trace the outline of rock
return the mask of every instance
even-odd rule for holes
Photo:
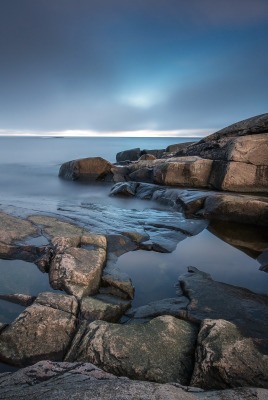
[[[268,247],[267,249],[263,251],[257,259],[258,261],[261,265],[260,270],[267,272],[268,272]]]
[[[92,364],[88,363],[75,363],[42,361],[30,367],[25,368],[11,374],[0,374],[0,398],[7,400],[15,399],[18,400],[27,400],[30,398],[36,400],[46,399],[47,400],[66,400],[70,399],[81,400],[129,400],[133,399],[148,400],[197,400],[196,393],[200,393],[200,390],[181,387],[177,387],[172,384],[159,384],[150,382],[134,381],[127,378],[118,378],[113,375],[103,371]],[[251,397],[246,400],[254,399]],[[255,396],[254,400],[258,400]]]
[[[214,161],[212,174],[209,181],[211,186],[219,190],[229,191],[248,192],[262,192],[264,193],[268,191],[268,166],[256,166],[252,164],[241,163],[237,162],[230,162]]]
[[[109,266],[105,266],[107,267],[103,270],[102,281],[102,286],[111,287],[109,293],[113,294],[114,293],[115,295],[120,294],[119,297],[127,298],[129,299],[133,299],[134,297],[134,292],[135,290],[130,277],[125,273],[118,268],[113,265]],[[117,289],[114,291],[111,288]]]
[[[164,154],[165,153],[165,149],[145,149],[141,151],[142,156],[144,154],[148,154],[152,155],[156,157],[156,159],[160,159]]]
[[[167,147],[165,151],[169,153],[173,153],[178,152],[178,151],[186,148],[190,145],[191,145],[196,142],[184,142],[182,143],[181,143],[170,145]]]
[[[145,160],[154,160],[157,158],[152,154],[142,154],[139,159],[138,161]]]
[[[210,275],[201,271],[191,266],[188,273],[179,277],[179,281],[184,294],[190,299],[190,303],[187,308],[187,316],[190,321],[200,322],[206,319],[223,319],[231,322],[238,326],[244,336],[254,338],[256,343],[261,347],[264,352],[268,351],[267,342],[268,320],[268,296],[254,293],[246,289],[219,282],[213,281]]]
[[[118,235],[108,235],[107,238],[107,250],[110,257],[111,253],[112,255],[117,257],[129,251],[136,250],[137,248],[137,244],[132,240],[128,237],[122,234]],[[122,230],[121,233],[123,231],[123,227],[122,226]]]
[[[125,315],[132,319],[141,319],[154,318],[160,316],[166,315],[170,315],[178,318],[185,319],[187,314],[186,311],[187,305],[189,304],[189,300],[184,296],[172,298],[167,298],[162,300],[151,302],[149,304],[133,309],[128,310]]]
[[[134,161],[138,160],[141,155],[141,151],[140,148],[136,148],[128,150],[127,150],[117,153],[116,157],[116,161],[118,162],[129,161]]]
[[[128,175],[129,171],[127,167],[118,165],[114,165],[111,169],[111,173],[113,174],[113,181],[116,182],[123,182],[127,180]]]
[[[209,160],[202,159],[198,157],[182,157],[180,158],[175,158],[174,160],[165,162],[158,165],[154,167],[153,173],[154,177],[154,182],[157,184],[175,186],[204,187],[208,187],[213,162]]]
[[[76,237],[75,241],[79,239],[76,238],[86,233],[85,229],[80,227],[76,225],[51,216],[39,215],[32,215],[28,217],[28,220],[34,223],[42,226],[42,231],[43,231],[52,238],[58,237],[62,237],[67,238]]]
[[[65,163],[61,165],[59,172],[59,177],[69,180],[82,180],[97,181],[104,180],[111,172],[112,164],[100,157],[94,157],[90,158],[87,158],[70,161]]]
[[[48,293],[44,293],[39,295],[33,304],[29,307],[12,323],[0,333],[0,360],[14,365],[23,366],[28,365],[43,359],[58,360],[62,360],[69,346],[76,329],[76,317],[78,306],[77,302],[74,297],[60,294]]]
[[[151,168],[141,168],[129,174],[129,179],[132,181],[143,182],[147,182],[152,183],[153,181],[153,169]]]
[[[220,195],[209,195],[204,202],[204,208],[198,214],[203,216],[205,218],[221,220],[225,220],[243,223],[260,225],[264,226],[268,226],[268,199],[264,197],[258,197],[238,195],[233,196],[232,194],[222,194]]]
[[[12,303],[19,304],[26,307],[32,304],[36,298],[36,297],[31,296],[24,294],[0,294],[0,299],[8,301]]]
[[[201,387],[205,389],[221,389],[248,386],[254,386],[268,388],[268,357],[259,352],[251,339],[243,337],[235,324],[222,320],[206,320],[202,323],[198,338],[194,370],[191,381],[191,385]]]
[[[106,295],[102,295],[100,294],[93,297],[84,297],[81,302],[81,308],[80,310],[82,318],[90,322],[97,320],[103,320],[109,322],[117,322],[124,313],[130,306],[130,302],[121,299],[114,296]]]
[[[66,361],[74,361],[91,362],[109,372],[119,375],[127,376],[133,379],[139,379],[160,382],[178,382],[182,384],[188,384],[191,376],[193,365],[193,354],[197,331],[195,326],[185,321],[179,320],[169,316],[159,317],[146,324],[138,325],[120,325],[99,321],[92,322],[90,325],[85,325],[80,328],[66,357]]]
[[[0,212],[0,239],[1,245],[10,245],[14,243],[14,241],[20,241],[30,236],[37,235],[38,231],[37,227],[33,225],[30,221],[24,220],[25,219],[15,217],[3,212]]]
[[[111,188],[110,194],[111,196],[116,195],[134,196],[138,185],[136,182],[128,182],[126,183],[118,183]]]
[[[87,250],[80,248],[69,248],[63,253],[56,254],[56,255],[52,261],[49,273],[49,278],[51,286],[55,289],[67,291],[66,293],[75,295],[78,299],[88,295],[96,294],[100,284],[102,272],[106,258],[106,253],[104,249],[100,248],[96,250]]]

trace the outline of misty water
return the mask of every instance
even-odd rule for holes
[[[161,209],[160,205],[152,201],[124,198],[109,197],[111,184],[105,183],[94,184],[64,181],[58,178],[58,171],[61,163],[78,158],[100,156],[114,163],[116,153],[129,148],[154,149],[166,148],[170,144],[192,140],[184,138],[177,139],[171,138],[40,138],[36,137],[24,138],[13,138],[0,137],[0,207],[5,210],[13,210],[11,206],[40,211],[40,210],[54,212],[64,203],[78,205],[85,202],[107,205],[117,208],[145,210],[149,208]],[[243,225],[223,226],[215,224],[197,235],[186,239],[179,243],[173,253],[163,254],[141,250],[127,253],[118,259],[118,266],[130,275],[136,288],[136,294],[132,305],[139,306],[155,300],[176,296],[176,285],[179,275],[187,272],[187,266],[195,266],[211,274],[214,279],[239,286],[245,287],[259,293],[268,293],[268,274],[259,270],[260,264],[256,259],[260,251],[260,242],[263,249],[268,246],[268,236],[265,230]],[[35,265],[17,260],[0,260],[1,281],[0,286],[0,294],[11,293],[22,293],[35,295],[42,291],[50,290],[47,274],[42,274]],[[3,322],[11,322],[21,311],[22,307],[0,300],[0,316]],[[242,246],[237,244],[245,235],[245,230],[247,234]]]

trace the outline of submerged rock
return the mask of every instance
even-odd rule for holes
[[[84,180],[95,181],[104,180],[111,172],[112,164],[100,157],[94,157],[90,158],[87,158],[70,161],[65,163],[61,165],[59,172],[59,177],[69,180]]]
[[[223,389],[233,387],[253,386],[268,388],[268,356],[261,354],[253,343],[252,339],[243,337],[237,326],[227,321],[221,320],[204,320],[199,333],[198,338],[195,362],[195,367],[191,381],[191,385],[201,387],[205,389]]]
[[[73,342],[71,349],[66,357],[66,361],[74,361],[91,362],[109,372],[119,375],[127,376],[134,379],[148,380],[159,382],[178,382],[186,385],[189,383],[193,367],[193,356],[197,330],[195,326],[187,322],[168,316],[163,317],[159,317],[146,324],[138,325],[120,325],[97,321],[90,324],[81,326]]]
[[[22,366],[28,365],[38,361],[46,359],[55,360],[62,360],[70,344],[76,329],[76,317],[78,306],[76,299],[72,296],[67,296],[62,294],[46,293],[42,293],[37,298],[33,304],[29,307],[12,323],[3,330],[0,334],[0,360],[13,365]]]

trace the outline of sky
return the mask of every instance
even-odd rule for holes
[[[57,0],[0,0],[0,135],[29,134],[104,135],[203,136],[237,121],[268,112],[268,0]]]

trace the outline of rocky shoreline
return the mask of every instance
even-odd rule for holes
[[[18,259],[33,262],[44,273],[48,274],[50,284],[55,292],[44,292],[35,297],[20,293],[0,294],[0,299],[24,305],[25,309],[11,324],[0,323],[0,361],[23,368],[17,372],[0,374],[0,398],[7,399],[45,398],[104,399],[261,399],[268,395],[268,296],[254,293],[246,289],[214,281],[210,275],[195,267],[189,267],[187,273],[179,277],[176,296],[136,308],[130,307],[135,291],[130,277],[117,268],[116,261],[120,255],[138,249],[162,252],[172,252],[180,241],[207,228],[217,230],[218,235],[234,245],[253,253],[260,260],[262,271],[267,272],[268,180],[268,113],[230,126],[196,143],[170,146],[164,150],[146,150],[134,149],[118,154],[116,165],[98,157],[71,161],[62,165],[59,174],[63,179],[113,182],[110,196],[127,196],[156,201],[170,207],[165,210],[122,210],[119,218],[114,216],[117,211],[107,207],[83,203],[80,207],[68,206],[59,208],[57,213],[2,207],[0,214],[0,259]],[[240,223],[243,227],[243,234],[236,235],[231,223]],[[34,245],[32,240],[42,238],[47,242],[42,246]],[[224,235],[228,229],[232,231],[227,240]],[[252,233],[256,230],[256,240],[252,243]],[[220,223],[217,227],[212,224],[216,221]]]

